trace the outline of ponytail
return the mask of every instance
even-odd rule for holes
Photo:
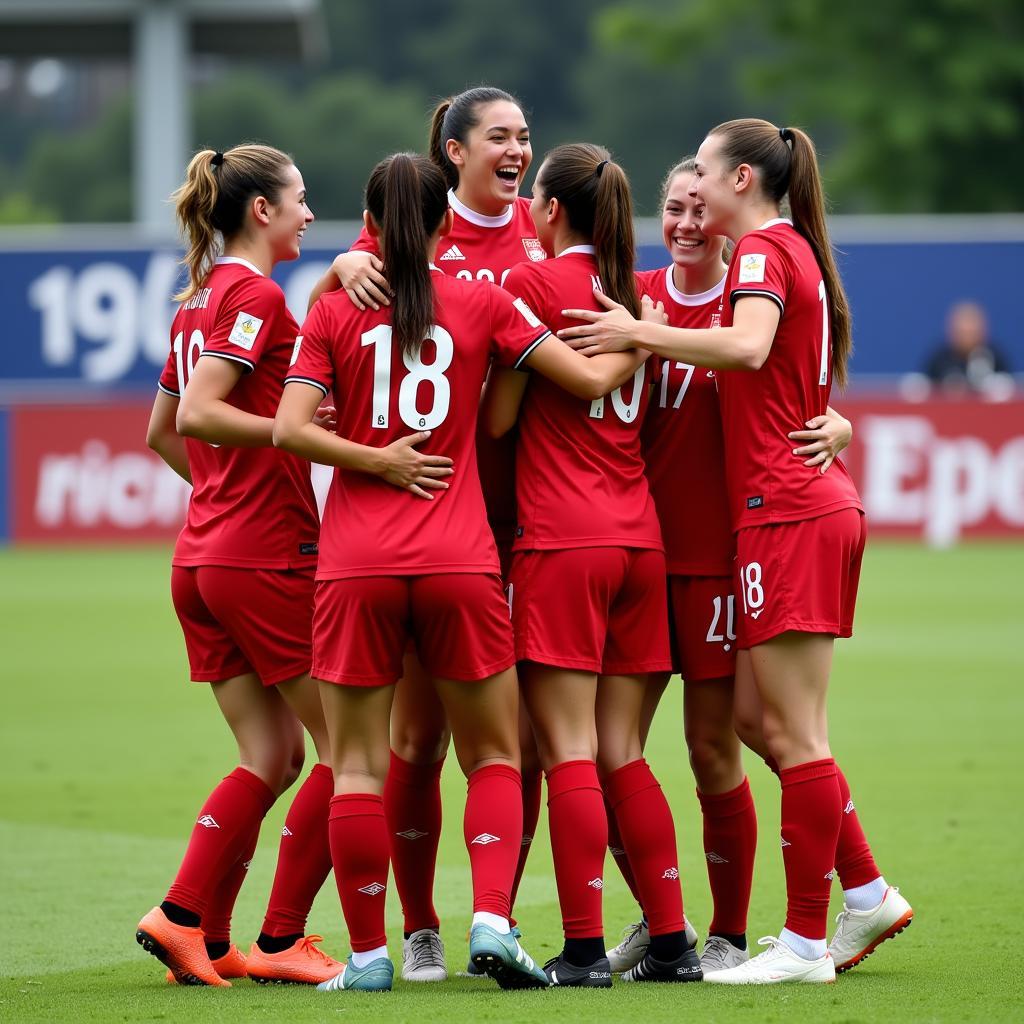
[[[431,236],[441,222],[448,208],[447,191],[443,175],[432,161],[418,154],[398,153],[380,162],[371,173],[366,189],[366,207],[379,230],[384,274],[392,289],[391,320],[394,336],[403,354],[417,353],[421,343],[429,336],[434,320],[434,297],[427,257],[427,246]]]
[[[639,317],[641,308],[634,275],[635,241],[630,187],[624,171],[603,147],[589,144],[568,144],[556,148],[546,155],[537,180],[537,187],[546,199],[557,199],[565,209],[570,227],[593,242],[599,275],[605,294],[628,309],[633,317]]]
[[[788,196],[794,227],[808,242],[821,269],[828,303],[832,343],[832,375],[837,386],[845,388],[848,378],[848,364],[852,351],[852,326],[849,305],[836,264],[826,224],[824,195],[814,144],[802,129],[778,128],[761,119],[740,119],[718,125],[708,133],[722,138],[721,156],[730,169],[744,162],[757,167],[761,173],[761,188],[767,198],[779,204]]]
[[[441,101],[435,108],[431,118],[428,154],[430,158],[441,171],[444,176],[447,187],[453,189],[458,186],[458,175],[457,168],[448,160],[443,132],[445,118],[453,102],[453,97]]]
[[[262,194],[270,203],[277,203],[287,180],[286,171],[293,163],[290,156],[272,147],[258,144],[243,144],[222,153],[209,149],[201,150],[189,162],[184,183],[172,194],[177,220],[188,241],[188,248],[182,263],[187,268],[189,280],[185,288],[173,298],[179,302],[186,301],[200,289],[209,274],[220,247],[218,239],[231,239],[243,228],[250,200]]]

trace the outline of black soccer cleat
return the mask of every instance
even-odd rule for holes
[[[612,988],[612,973],[607,956],[598,959],[588,966],[582,967],[569,963],[561,955],[548,961],[543,968],[552,986],[559,987]]]
[[[637,965],[621,975],[623,981],[630,982],[679,983],[684,982],[698,982],[704,980],[700,961],[695,948],[691,947],[675,960],[665,962],[658,960],[648,951]]]

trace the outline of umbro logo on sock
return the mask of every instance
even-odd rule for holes
[[[706,860],[713,864],[729,864],[728,860],[712,850],[706,853]]]
[[[287,826],[283,826],[281,832],[281,837],[287,837],[294,836],[292,832]]]
[[[834,869],[823,875],[824,879],[831,881],[834,877]]]
[[[595,878],[587,882],[587,885],[597,890],[603,889],[604,884],[602,878]]]
[[[844,813],[848,814],[854,811],[855,807],[853,802],[851,798],[847,803],[844,809]]]
[[[204,814],[197,820],[197,824],[201,825],[207,828],[221,828],[212,815],[208,814]]]
[[[783,837],[781,837],[781,846],[783,847],[787,847],[793,845]]]
[[[663,879],[674,880],[679,878],[679,870],[675,867],[671,867],[664,872],[662,876]]]
[[[614,857],[619,857],[625,855],[625,849],[618,847],[609,847],[609,853]]]
[[[429,833],[413,829],[409,829],[395,834],[398,836],[413,841],[426,836]]]
[[[531,845],[533,840],[533,836],[524,834],[521,843],[521,847],[526,847]]]
[[[439,258],[442,260],[466,260],[466,258],[457,245],[453,245]]]
[[[375,896],[385,891],[386,886],[378,882],[374,882],[366,886],[358,888],[358,891],[371,896]]]
[[[488,844],[500,841],[501,838],[485,832],[475,837],[470,844],[488,845]]]

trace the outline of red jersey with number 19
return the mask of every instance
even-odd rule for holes
[[[794,444],[786,434],[804,428],[806,420],[825,413],[830,397],[832,348],[825,284],[811,247],[787,219],[776,219],[740,238],[729,265],[721,327],[732,326],[736,302],[747,296],[765,297],[779,305],[781,316],[767,360],[759,371],[719,371],[718,376],[725,442],[730,508],[734,528],[809,519],[845,508],[863,509],[856,488],[846,468],[838,458],[825,475],[792,455]]]
[[[213,445],[193,438],[185,438],[193,484],[186,522],[177,540],[172,565],[185,567],[210,565],[273,569],[315,566],[319,523],[308,463],[275,448],[243,448]],[[228,359],[245,371],[224,401],[243,411],[272,419],[276,413],[298,326],[288,310],[280,287],[244,259],[220,257],[201,289],[178,309],[171,328],[172,348],[158,384],[162,391],[179,398],[200,356]]]
[[[481,390],[492,355],[503,365],[515,365],[550,333],[529,311],[516,307],[511,297],[492,284],[451,279],[432,267],[436,319],[431,339],[423,342],[419,353],[404,355],[393,342],[389,309],[358,311],[342,291],[323,294],[307,317],[286,382],[300,381],[334,394],[338,410],[338,435],[359,443],[381,448],[416,431],[431,430],[431,438],[417,450],[452,457],[455,471],[448,490],[435,491],[431,502],[366,473],[336,469],[324,514],[317,579],[324,580],[368,576],[499,572],[495,543],[487,523],[476,462],[475,437]]]
[[[519,437],[516,463],[518,523],[513,551],[565,549],[594,546],[613,546],[664,550],[656,512],[646,479],[640,444],[640,429],[648,403],[647,363],[640,365],[632,381],[603,398],[591,402],[574,396],[540,375],[531,377],[519,416]],[[592,246],[575,246],[541,265],[521,264],[511,270],[504,287],[526,302],[539,319],[555,330],[575,325],[561,314],[565,307],[598,309],[592,292],[600,283]]]
[[[669,574],[720,576],[731,573],[734,548],[726,491],[723,438],[715,371],[681,362],[651,358],[655,386],[642,429],[643,452],[651,491],[659,514]],[[707,292],[691,295],[680,292],[673,284],[671,267],[637,273],[638,289],[656,301],[663,302],[670,326],[681,328],[709,328],[719,324],[725,277]]]

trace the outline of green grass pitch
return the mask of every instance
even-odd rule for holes
[[[161,966],[134,943],[135,922],[165,893],[197,808],[212,784],[234,765],[231,740],[204,688],[186,683],[184,651],[168,595],[168,551],[8,550],[0,553],[0,634],[3,678],[0,734],[0,1019],[7,1021],[449,1021],[506,1021],[523,1024],[553,1019],[645,1022],[977,1021],[1020,1020],[1024,1014],[1024,899],[1021,886],[1024,693],[1024,544],[973,544],[942,552],[879,541],[868,549],[855,639],[839,644],[831,698],[832,738],[883,872],[908,895],[918,913],[914,926],[832,987],[775,987],[760,990],[618,984],[611,992],[500,993],[491,983],[458,979],[427,988],[398,983],[391,995],[321,994],[309,989],[237,983],[230,991],[166,987]],[[679,688],[666,694],[648,754],[675,808],[687,912],[700,931],[709,921],[709,904],[698,809],[681,739]],[[445,828],[436,890],[451,969],[464,969],[470,911],[468,869],[459,826],[464,789],[453,756],[445,773]],[[760,840],[749,934],[752,940],[780,929],[784,911],[776,781],[754,758],[747,762],[760,813]],[[543,823],[517,906],[529,951],[542,960],[559,946],[558,912]],[[271,812],[235,917],[235,940],[246,947],[257,933],[269,888],[286,798]],[[326,934],[325,949],[339,957],[346,952],[344,923],[331,880],[315,904],[309,930]],[[609,857],[605,909],[608,939],[638,915]],[[400,921],[391,891],[388,922],[392,953],[400,959]]]

